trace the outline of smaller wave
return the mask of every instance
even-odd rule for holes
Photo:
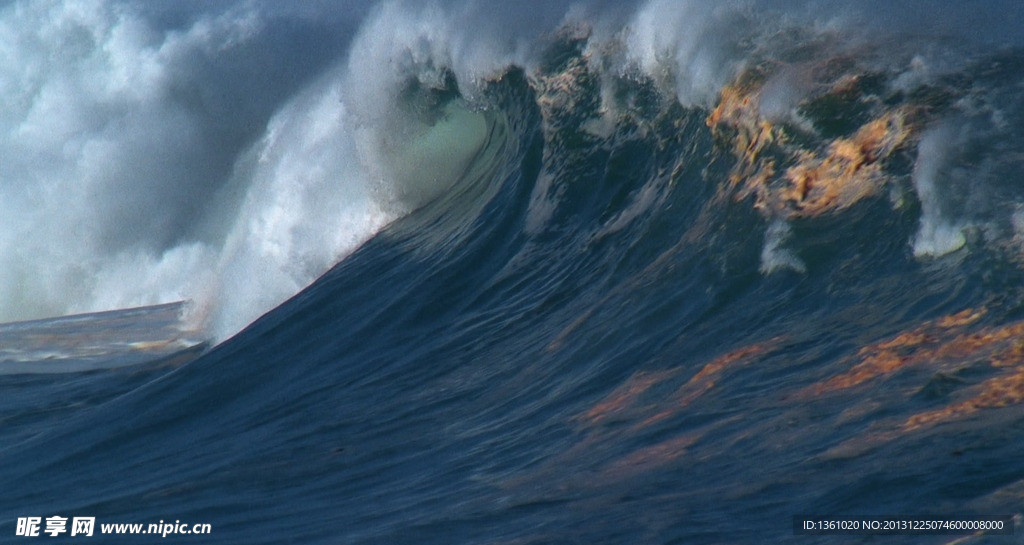
[[[0,374],[45,374],[79,372],[100,369],[108,369],[145,363],[179,364],[196,357],[208,347],[198,332],[184,329],[181,319],[185,306],[181,302],[154,306],[66,316],[56,318],[0,324]]]

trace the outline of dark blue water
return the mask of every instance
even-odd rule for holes
[[[686,103],[655,77],[601,70],[589,31],[576,29],[548,36],[533,67],[510,66],[469,94],[455,74],[404,88],[409,110],[441,122],[467,107],[486,122],[486,135],[449,188],[378,232],[304,290],[199,357],[37,374],[9,368],[0,381],[0,542],[361,543],[949,543],[957,536],[795,536],[792,517],[799,514],[851,517],[927,514],[964,517],[1024,514],[1024,284],[1021,51],[965,48],[949,69],[915,76],[912,48],[880,54],[796,28],[742,46],[748,61],[710,103]],[[16,518],[96,516],[97,536],[16,537]],[[210,535],[99,536],[99,523],[210,523]],[[1019,543],[1022,530],[1014,536],[972,536],[964,543]]]

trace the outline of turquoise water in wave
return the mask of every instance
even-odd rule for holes
[[[293,543],[950,543],[958,536],[796,536],[793,516],[1016,516],[1016,536],[975,535],[960,543],[1019,543],[1024,505],[1024,302],[1021,51],[975,43],[948,49],[949,35],[916,35],[890,52],[864,46],[859,34],[739,9],[708,13],[695,3],[682,15],[657,2],[603,19],[631,21],[634,35],[571,21],[539,36],[526,60],[505,57],[479,79],[447,39],[460,13],[389,4],[361,19],[342,64],[313,77],[286,104],[251,114],[246,123],[268,128],[250,135],[218,191],[193,189],[238,216],[198,218],[199,227],[128,234],[84,235],[108,261],[80,264],[91,285],[67,284],[68,314],[116,300],[131,310],[0,324],[0,544],[54,540],[15,535],[18,517],[91,516],[99,523],[210,523],[210,535],[60,537],[70,542]],[[259,24],[238,35],[233,12],[188,16],[184,8],[138,15],[148,25],[185,25],[174,41],[263,40]],[[263,8],[253,17],[289,37],[310,15]],[[685,36],[719,31],[723,23],[743,36],[710,49],[688,48]],[[158,305],[135,292],[128,270],[145,270],[143,285],[185,302]],[[673,54],[666,65],[644,56],[646,42]],[[24,290],[43,289],[51,276],[20,278]],[[140,250],[160,240],[159,258]],[[30,313],[22,300],[4,311]]]

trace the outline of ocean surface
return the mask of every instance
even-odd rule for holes
[[[657,543],[1024,543],[1024,16],[1016,2],[568,2],[171,2],[9,1],[0,5],[0,392],[0,543],[454,544]],[[796,535],[795,516],[843,519],[1003,517],[1015,535]],[[103,524],[209,524],[209,533],[114,535]],[[94,536],[70,535],[73,517],[94,517]],[[45,530],[51,517],[67,517],[68,532],[52,538]],[[24,536],[28,518],[38,517],[39,537]]]

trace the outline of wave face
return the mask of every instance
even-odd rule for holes
[[[13,541],[18,516],[95,516],[98,523],[171,521],[211,524],[217,543],[755,543],[793,539],[793,515],[878,516],[924,513],[965,516],[1024,514],[1018,430],[1024,425],[1024,100],[1024,43],[1011,5],[929,12],[919,2],[880,2],[839,9],[829,4],[667,2],[507,5],[436,3],[173,6],[82,1],[9,3],[0,13],[3,172],[0,181],[0,316],[9,320],[186,300],[185,329],[223,342],[196,358],[102,366],[89,346],[89,368],[22,375],[28,360],[0,375],[0,542]],[[944,544],[951,536],[905,538]]]

